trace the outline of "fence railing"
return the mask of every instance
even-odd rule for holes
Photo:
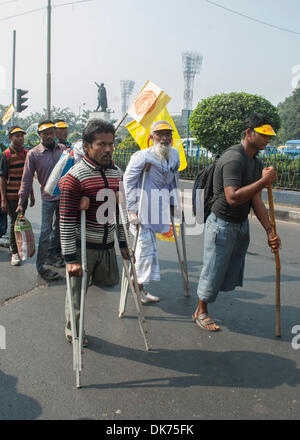
[[[260,159],[263,163],[264,167],[273,165],[277,171],[277,180],[274,186],[280,189],[286,189],[300,191],[300,158],[294,158],[281,154],[277,154],[273,155],[264,155],[260,156]],[[211,162],[212,158],[210,157],[208,152],[200,152],[199,157],[193,156],[187,156],[187,165],[186,169],[180,172],[180,178],[185,179],[194,180],[201,169],[207,166]],[[134,151],[121,151],[116,149],[114,153],[114,161],[124,172],[129,162],[130,158]]]

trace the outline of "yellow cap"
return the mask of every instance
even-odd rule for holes
[[[11,132],[10,130],[9,135],[11,135],[18,132],[22,132],[22,133],[26,134],[26,131],[19,127],[14,128]]]
[[[169,130],[174,131],[172,126],[171,125],[171,124],[166,121],[156,121],[152,124],[151,129],[151,133],[158,131],[167,130]]]
[[[58,121],[60,122],[55,123],[55,127],[58,128],[68,128],[68,127],[67,123],[63,121]]]
[[[270,136],[276,136],[276,134],[271,125],[263,125],[263,126],[255,128],[254,127],[254,131],[258,132],[258,133]]]
[[[43,123],[45,124],[41,124],[38,128],[38,132],[43,131],[49,128],[55,128],[55,125],[52,123]]]

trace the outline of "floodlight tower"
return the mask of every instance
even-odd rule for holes
[[[203,59],[203,57],[200,53],[196,52],[182,52],[183,71],[185,84],[184,97],[184,110],[192,111],[193,96],[194,82],[195,75],[200,73],[201,68]]]
[[[130,80],[122,80],[120,81],[121,87],[122,107],[122,115],[125,115],[128,109],[129,99],[129,97],[132,93],[134,88],[135,82]]]

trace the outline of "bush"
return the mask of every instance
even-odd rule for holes
[[[249,115],[255,112],[261,113],[271,119],[275,131],[279,129],[280,125],[280,120],[277,109],[269,101],[262,97],[245,93],[231,93],[227,94],[222,94],[207,98],[201,101],[193,112],[190,119],[190,124],[192,133],[199,143],[214,153],[220,153],[229,147],[240,142],[243,122]]]

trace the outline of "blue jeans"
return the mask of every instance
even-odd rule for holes
[[[245,259],[246,254],[249,244],[249,223],[247,218],[243,223],[235,224],[225,221],[219,218],[212,212],[206,221],[205,232],[204,245],[203,266],[199,280],[197,293],[200,299],[207,304],[215,301],[219,291],[230,291],[243,284],[243,279]]]
[[[57,247],[60,242],[59,223],[59,201],[46,201],[42,200],[42,214],[41,229],[37,256],[36,265],[38,273],[41,274],[45,271],[44,265],[46,261],[48,255],[57,255]]]
[[[0,237],[1,237],[6,234],[7,230],[7,214],[5,212],[4,213],[0,207]]]

